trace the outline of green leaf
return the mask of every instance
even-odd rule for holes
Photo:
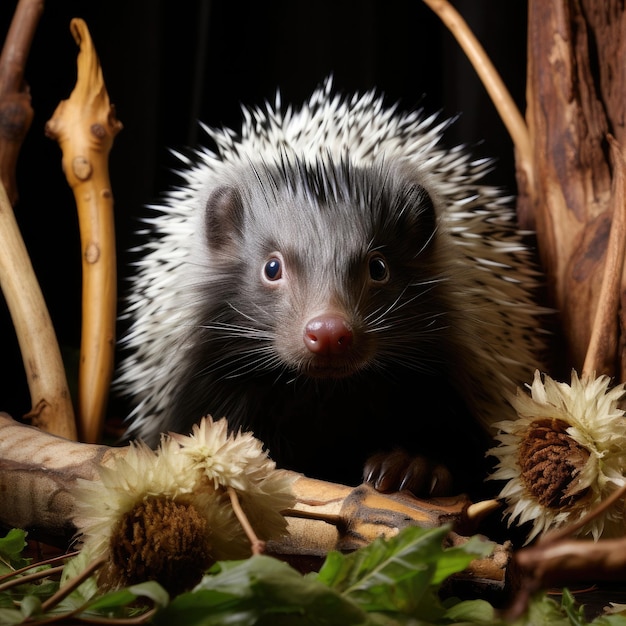
[[[496,618],[494,609],[492,605],[486,601],[478,599],[472,600],[461,601],[454,604],[447,609],[444,615],[445,619],[455,622],[466,622],[474,624],[493,624]]]
[[[443,553],[436,560],[437,569],[433,579],[433,584],[440,584],[449,577],[464,570],[468,567],[472,560],[487,557],[492,553],[495,545],[494,542],[488,541],[479,536],[472,536],[467,542],[462,545],[445,549]]]
[[[5,592],[0,592],[0,608],[13,608],[14,604],[13,597],[9,593]],[[2,623],[0,620],[0,624]]]
[[[420,570],[431,569],[434,573],[434,568],[428,566],[435,560],[435,555],[441,553],[441,542],[449,530],[448,526],[430,529],[415,527],[407,527],[396,536],[389,539],[379,538],[368,545],[350,554],[344,555],[332,551],[320,570],[318,579],[328,585],[349,594],[357,590],[398,581],[407,576],[412,576],[415,572],[416,568]]]
[[[68,610],[77,609],[83,606],[98,593],[98,588],[95,576],[90,576],[68,595],[61,603],[62,607]],[[90,563],[92,558],[88,551],[84,550],[77,555],[66,561],[61,577],[60,585],[63,586],[83,572]]]
[[[43,613],[42,612],[41,600],[37,597],[32,595],[25,595],[21,601],[20,606],[20,610],[24,618],[26,618]]]
[[[199,589],[192,592],[180,594],[168,606],[157,613],[153,620],[153,626],[170,626],[174,624],[185,624],[185,626],[218,626],[232,624],[239,626],[253,626],[257,624],[260,616],[259,611],[249,603],[236,599],[231,595],[209,590]]]
[[[568,618],[572,626],[584,626],[588,623],[584,615],[584,607],[576,604],[574,597],[568,589],[563,589],[561,602],[561,606]]]
[[[540,593],[533,596],[529,601],[526,613],[511,623],[513,626],[535,626],[541,624],[552,626],[572,626],[570,621],[564,614],[558,603],[544,593]]]
[[[150,599],[154,604],[161,607],[168,605],[170,598],[168,593],[157,581],[147,581],[142,583],[130,586],[129,589],[136,597],[142,597]]]
[[[585,618],[583,605],[577,605],[576,601],[569,589],[565,588],[562,592],[561,606],[563,610],[568,617],[572,626],[584,626],[588,624]],[[626,626],[626,616],[615,614],[613,615],[601,615],[592,620],[591,625],[596,626]]]
[[[139,598],[147,598],[151,600],[158,606],[166,606],[169,600],[169,595],[161,585],[154,581],[149,581],[135,585],[118,590],[112,591],[100,596],[89,603],[88,607],[90,611],[106,612],[115,609],[120,609],[125,607],[134,602]]]
[[[12,626],[15,624],[19,624],[23,623],[24,619],[24,615],[20,611],[16,609],[0,608],[0,623],[4,626]]]
[[[30,563],[30,559],[26,559],[22,558],[21,554],[27,544],[26,539],[27,534],[24,530],[18,529],[11,529],[4,537],[0,538],[0,575],[6,574],[22,567],[26,566]]]
[[[45,599],[53,595],[59,588],[59,583],[56,581],[48,579],[44,579],[40,582],[34,583],[27,585],[21,585],[16,589],[21,590],[28,590],[24,592],[42,599],[41,598]],[[44,568],[34,569],[32,571],[45,571],[45,569],[49,569],[49,565]]]
[[[395,537],[388,539],[379,539],[349,555],[345,555],[335,552],[330,553],[317,578],[352,599],[365,611],[394,611],[410,615],[427,614],[433,619],[442,614],[443,609],[432,589],[452,574],[464,570],[474,558],[487,556],[492,550],[494,545],[476,538],[459,547],[444,549],[441,544],[451,528],[447,526],[427,529],[413,526],[405,528]]]
[[[611,614],[607,615],[602,615],[596,618],[591,622],[592,626],[626,626],[626,616],[617,614]]]
[[[364,625],[369,623],[368,616],[350,601],[314,578],[303,576],[288,564],[268,556],[254,556],[244,561],[223,563],[211,569],[211,575],[205,576],[193,592],[180,595],[155,617],[154,624],[183,623],[187,626],[207,626],[229,624],[240,626],[262,624],[299,624],[308,625],[321,624]]]

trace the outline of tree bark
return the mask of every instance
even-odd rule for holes
[[[19,0],[17,7],[0,55],[0,177],[10,202],[13,206],[17,203],[18,193],[16,179],[16,168],[18,155],[23,141],[30,127],[33,117],[30,92],[24,78],[26,62],[35,31],[44,8],[44,0]]]
[[[589,344],[600,292],[612,219],[614,164],[611,159],[608,141],[609,131],[620,146],[624,146],[624,32],[626,16],[623,5],[615,0],[568,0],[557,2],[530,0],[528,18],[527,123],[532,144],[534,174],[532,187],[522,171],[518,177],[519,192],[518,210],[521,226],[535,228],[541,259],[546,274],[551,304],[557,309],[562,323],[565,351],[558,360],[561,367],[581,370]],[[615,345],[597,374],[606,373],[624,381],[624,361],[620,321],[615,317],[612,322]]]

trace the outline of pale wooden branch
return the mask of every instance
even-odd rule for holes
[[[0,182],[0,285],[11,315],[19,343],[30,392],[32,407],[28,416],[35,425],[48,432],[71,439],[77,439],[73,408],[58,343],[48,311],[11,206],[3,186]]]
[[[250,543],[252,555],[261,554],[265,553],[266,542],[260,539],[257,535],[253,527],[243,509],[236,491],[232,486],[227,487],[227,492],[231,502],[232,507],[236,517],[241,525]]]
[[[447,0],[423,0],[439,17],[459,43],[483,84],[510,135],[517,152],[516,158],[519,170],[525,175],[530,189],[534,189],[534,171],[531,145],[528,130],[523,117],[496,69],[483,48],[463,18]]]
[[[74,193],[78,211],[82,250],[83,289],[82,329],[79,374],[78,416],[80,438],[87,442],[97,442],[101,438],[114,362],[117,285],[113,201],[108,168],[108,157],[115,136],[122,128],[109,101],[99,61],[85,22],[74,18],[69,27],[80,49],[77,62],[78,70],[77,83],[69,99],[60,103],[46,127],[46,133],[60,144],[63,155],[63,168],[68,182]]]
[[[3,184],[11,204],[15,205],[17,200],[16,167],[19,151],[33,119],[33,114],[29,89],[24,80],[26,62],[34,34],[44,7],[44,0],[19,0],[0,55],[0,180]]]
[[[472,506],[464,496],[425,501],[419,500],[407,493],[382,494],[364,485],[355,488],[308,478],[298,473],[293,486],[297,510],[303,517],[287,512],[288,533],[285,537],[267,542],[267,553],[284,558],[299,556],[322,558],[331,550],[352,550],[368,543],[380,536],[392,536],[408,525],[432,527],[451,522],[457,532],[468,534],[474,531],[481,520],[472,518]],[[109,465],[119,455],[125,454],[128,448],[72,442],[14,421],[5,413],[0,413],[0,491],[11,507],[0,507],[0,525],[25,529],[61,545],[69,540],[75,531],[72,521],[75,509],[73,488],[79,478],[90,480],[97,479],[99,465]],[[492,558],[476,561],[470,570],[490,580],[494,588],[504,588],[510,546],[498,546]]]

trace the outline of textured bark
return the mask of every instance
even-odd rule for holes
[[[559,364],[581,370],[589,343],[603,276],[607,244],[612,221],[613,167],[607,137],[611,132],[620,146],[624,146],[624,28],[626,16],[622,2],[615,0],[599,2],[593,0],[548,2],[530,0],[528,30],[527,121],[533,151],[534,185],[530,186],[526,176],[518,176],[520,191],[518,210],[522,225],[536,228],[541,258],[547,277],[551,303],[560,313],[566,350]],[[623,380],[621,337],[598,373],[607,373]],[[618,336],[618,318],[613,318],[614,336]]]
[[[20,0],[17,5],[13,19],[5,40],[0,57],[0,177],[12,205],[17,201],[18,193],[15,175],[18,155],[24,138],[29,130],[33,117],[29,88],[25,82],[24,77],[26,62],[35,31],[44,7],[44,0]]]

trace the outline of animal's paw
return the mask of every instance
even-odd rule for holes
[[[365,464],[363,474],[364,481],[370,484],[378,491],[386,493],[404,490],[410,490],[415,496],[424,497],[437,497],[451,494],[453,482],[452,475],[447,467],[424,456],[411,456],[403,450],[397,449],[391,452],[378,453],[370,457]]]

